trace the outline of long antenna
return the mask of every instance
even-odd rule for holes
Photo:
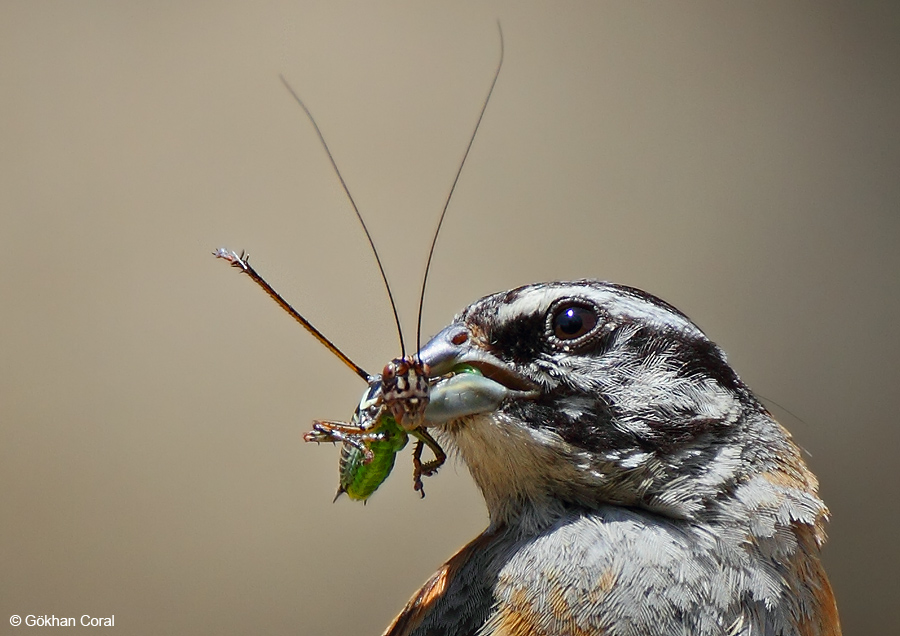
[[[370,378],[369,374],[354,362],[298,312],[276,291],[259,275],[249,263],[249,255],[243,252],[239,255],[224,248],[220,248],[212,254],[227,261],[234,267],[239,269],[265,290],[270,297],[274,300],[321,343],[364,380],[368,382]]]
[[[502,67],[504,55],[504,45],[502,28],[499,19],[497,23],[500,41],[500,58],[491,84],[473,131],[444,205],[432,240],[423,277],[418,309],[416,337],[416,352],[421,348],[421,328],[424,299],[428,276],[437,240],[451,199],[469,153],[471,149],[492,94]]]
[[[400,342],[401,356],[405,358],[405,345],[398,310],[382,263],[372,237],[329,148],[319,127],[310,111],[283,75],[279,75],[281,81],[296,101],[301,107],[310,121],[327,155],[345,193],[364,231],[375,258],[388,295],[394,317]],[[336,347],[333,351],[337,353]]]

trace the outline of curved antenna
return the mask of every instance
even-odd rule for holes
[[[397,308],[386,274],[372,237],[362,216],[336,163],[320,129],[310,111],[283,75],[279,75],[281,81],[296,101],[301,107],[310,121],[327,155],[345,193],[360,223],[372,250],[388,295],[396,325],[401,349],[401,356],[405,358],[405,348],[401,325]]]
[[[491,84],[463,157],[451,186],[450,190],[442,210],[431,244],[424,273],[419,302],[417,321],[416,340],[416,352],[421,348],[421,329],[424,298],[430,267],[436,244],[447,210],[469,153],[471,149],[492,94],[502,67],[504,55],[504,45],[502,28],[499,19],[497,23],[500,41],[500,58]]]

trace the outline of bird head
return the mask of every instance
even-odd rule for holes
[[[432,391],[434,407],[424,415],[458,451],[487,501],[493,526],[521,526],[526,532],[546,525],[572,506],[589,509],[611,504],[631,507],[674,518],[745,523],[739,517],[764,510],[773,527],[798,520],[815,527],[818,537],[826,512],[816,493],[817,484],[787,434],[731,369],[722,350],[681,312],[658,298],[634,288],[591,280],[534,284],[487,296],[470,305],[417,354],[439,380]],[[462,363],[479,369],[482,378],[460,380],[449,372]]]

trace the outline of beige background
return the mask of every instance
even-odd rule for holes
[[[368,249],[311,128],[277,78],[284,72],[313,110],[381,248],[410,338],[428,240],[496,64],[498,16],[506,33],[506,64],[459,186],[435,258],[425,313],[426,337],[480,295],[541,279],[599,277],[649,289],[687,312],[722,346],[749,385],[796,415],[771,407],[809,453],[834,516],[826,556],[848,634],[895,634],[898,596],[897,423],[900,175],[900,16],[897,3],[353,2],[0,2],[0,455],[0,633],[12,614],[116,615],[116,634],[378,634],[422,580],[485,524],[483,503],[462,466],[450,465],[428,483],[424,502],[412,492],[408,451],[391,479],[366,506],[332,501],[338,450],[301,443],[312,418],[348,418],[364,386],[248,282],[209,255],[219,245],[250,250],[260,271],[366,369],[377,369],[398,351],[388,307]]]

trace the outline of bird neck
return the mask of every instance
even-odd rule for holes
[[[786,530],[793,536],[801,527],[819,546],[823,541],[827,510],[817,494],[817,481],[805,465],[789,434],[763,411],[743,416],[731,431],[709,431],[710,439],[698,439],[694,444],[666,453],[648,453],[617,456],[579,450],[548,431],[527,426],[502,413],[468,417],[446,425],[444,435],[455,446],[483,495],[488,509],[492,528],[517,528],[522,536],[540,532],[576,508],[589,512],[614,504],[724,532],[766,539]],[[749,527],[750,519],[763,520],[764,527]]]

